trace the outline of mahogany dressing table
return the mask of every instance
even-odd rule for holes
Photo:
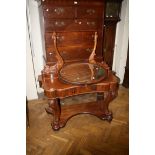
[[[78,114],[83,114],[85,113],[94,115],[104,120],[111,121],[112,119],[112,112],[109,111],[108,107],[110,102],[117,96],[118,88],[118,79],[112,72],[108,66],[103,60],[102,47],[102,42],[104,35],[103,31],[104,15],[104,7],[105,5],[104,0],[91,0],[91,4],[89,0],[80,0],[76,1],[68,0],[42,0],[42,4],[44,24],[45,49],[46,57],[46,64],[39,77],[40,86],[44,89],[44,93],[48,100],[49,105],[46,109],[47,113],[52,114],[53,116],[52,125],[53,130],[57,130],[65,126],[68,120],[72,117]],[[93,102],[77,104],[62,106],[60,100],[64,98],[87,93],[97,93],[97,101]]]

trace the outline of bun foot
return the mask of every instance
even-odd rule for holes
[[[60,128],[59,124],[53,124],[51,125],[54,131],[56,131],[60,129]]]
[[[112,113],[108,113],[110,114],[106,114],[101,117],[102,120],[108,120],[106,121],[111,122],[113,118]]]

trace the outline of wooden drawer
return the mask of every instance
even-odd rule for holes
[[[90,31],[97,30],[102,28],[102,22],[98,21],[100,20],[92,19],[79,19],[75,20],[67,19],[57,19],[53,20],[45,20],[45,30],[46,32],[59,31],[84,31],[82,30],[86,31]]]
[[[73,0],[41,0],[42,7],[43,6],[52,6],[57,5],[61,6],[72,5],[70,6],[75,5],[76,5],[76,2]]]
[[[103,16],[103,7],[88,6],[86,7],[78,7],[77,10],[77,18],[102,18]]]
[[[89,56],[91,53],[92,46],[83,47],[77,46],[69,46],[67,47],[59,47],[58,49],[60,53],[60,54],[63,58],[65,61],[73,61],[78,60],[76,61],[87,59],[89,58]],[[49,53],[49,56],[54,57],[52,54],[53,50],[53,48],[47,48],[47,53]]]
[[[83,46],[88,45],[93,45],[94,43],[94,33],[96,32],[61,32],[57,33],[57,45],[58,47],[71,46],[79,45]],[[46,33],[45,35],[45,39],[46,47],[53,47],[53,42],[52,33]],[[101,38],[99,35],[98,39],[98,43],[101,39]]]
[[[44,6],[43,9],[44,17],[47,18],[74,18],[75,16],[75,11],[74,7],[70,6],[71,7],[59,6],[51,6],[53,7],[49,6]]]
[[[87,58],[87,61],[89,57],[92,52],[93,48],[93,43],[92,45],[78,46],[72,46],[62,47],[58,47],[58,49],[60,53],[61,56],[63,57],[64,61],[75,61],[86,60]],[[47,55],[47,59],[51,61],[52,63],[53,61],[56,62],[56,59],[54,54],[52,53],[54,53],[54,49],[52,48],[46,48]],[[96,51],[96,56],[99,57],[100,57],[102,52],[101,50],[102,48],[101,49],[100,44],[98,44]]]
[[[99,6],[104,4],[104,0],[94,0],[96,1],[92,0],[41,0],[41,4],[44,6],[46,6],[59,5],[64,6],[68,5],[72,6],[87,5],[92,5]]]

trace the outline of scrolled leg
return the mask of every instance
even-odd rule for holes
[[[108,120],[106,121],[111,122],[113,118],[112,113],[110,112],[106,114],[101,117],[102,120]]]
[[[60,116],[61,112],[60,99],[52,99],[54,100],[49,100],[49,106],[50,107],[46,108],[47,113],[49,113],[53,115],[53,123],[52,121],[51,125],[54,131],[55,130],[59,130],[60,126],[59,122],[60,124]]]
[[[112,118],[112,114],[109,110],[108,107],[111,100],[111,93],[109,90],[108,92],[98,93],[97,96],[98,103],[100,104],[100,108],[103,113],[100,118],[103,120],[108,120],[106,121],[111,122],[113,117]]]
[[[97,93],[97,100],[100,106],[101,111],[105,114],[108,113],[109,113],[107,101],[108,97],[108,94],[106,94],[103,92],[99,93]]]

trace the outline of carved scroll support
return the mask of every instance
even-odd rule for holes
[[[57,60],[57,64],[56,64],[58,71],[61,69],[64,63],[63,59],[60,54],[57,47],[57,39],[56,32],[53,32],[52,37],[54,40],[54,49],[56,56]]]
[[[52,65],[47,64],[45,65],[43,70],[42,71],[42,78],[45,83],[44,79],[49,79],[49,78],[53,79],[53,78],[58,76],[58,72],[62,67],[64,63],[63,59],[59,53],[59,52],[57,48],[57,39],[56,32],[53,32],[52,37],[54,41],[54,50],[57,61],[57,62],[56,64],[51,66]]]
[[[112,121],[112,114],[108,109],[109,104],[112,98],[110,97],[112,97],[110,92],[106,92],[102,93],[97,93],[97,96],[98,102],[100,105],[100,109],[103,113],[103,114],[100,118],[104,120],[106,120],[110,122]]]
[[[94,41],[94,45],[93,50],[89,58],[89,63],[96,63],[95,58],[94,58],[96,54],[95,51],[96,51],[97,41],[97,36],[98,38],[97,32],[95,32]]]

